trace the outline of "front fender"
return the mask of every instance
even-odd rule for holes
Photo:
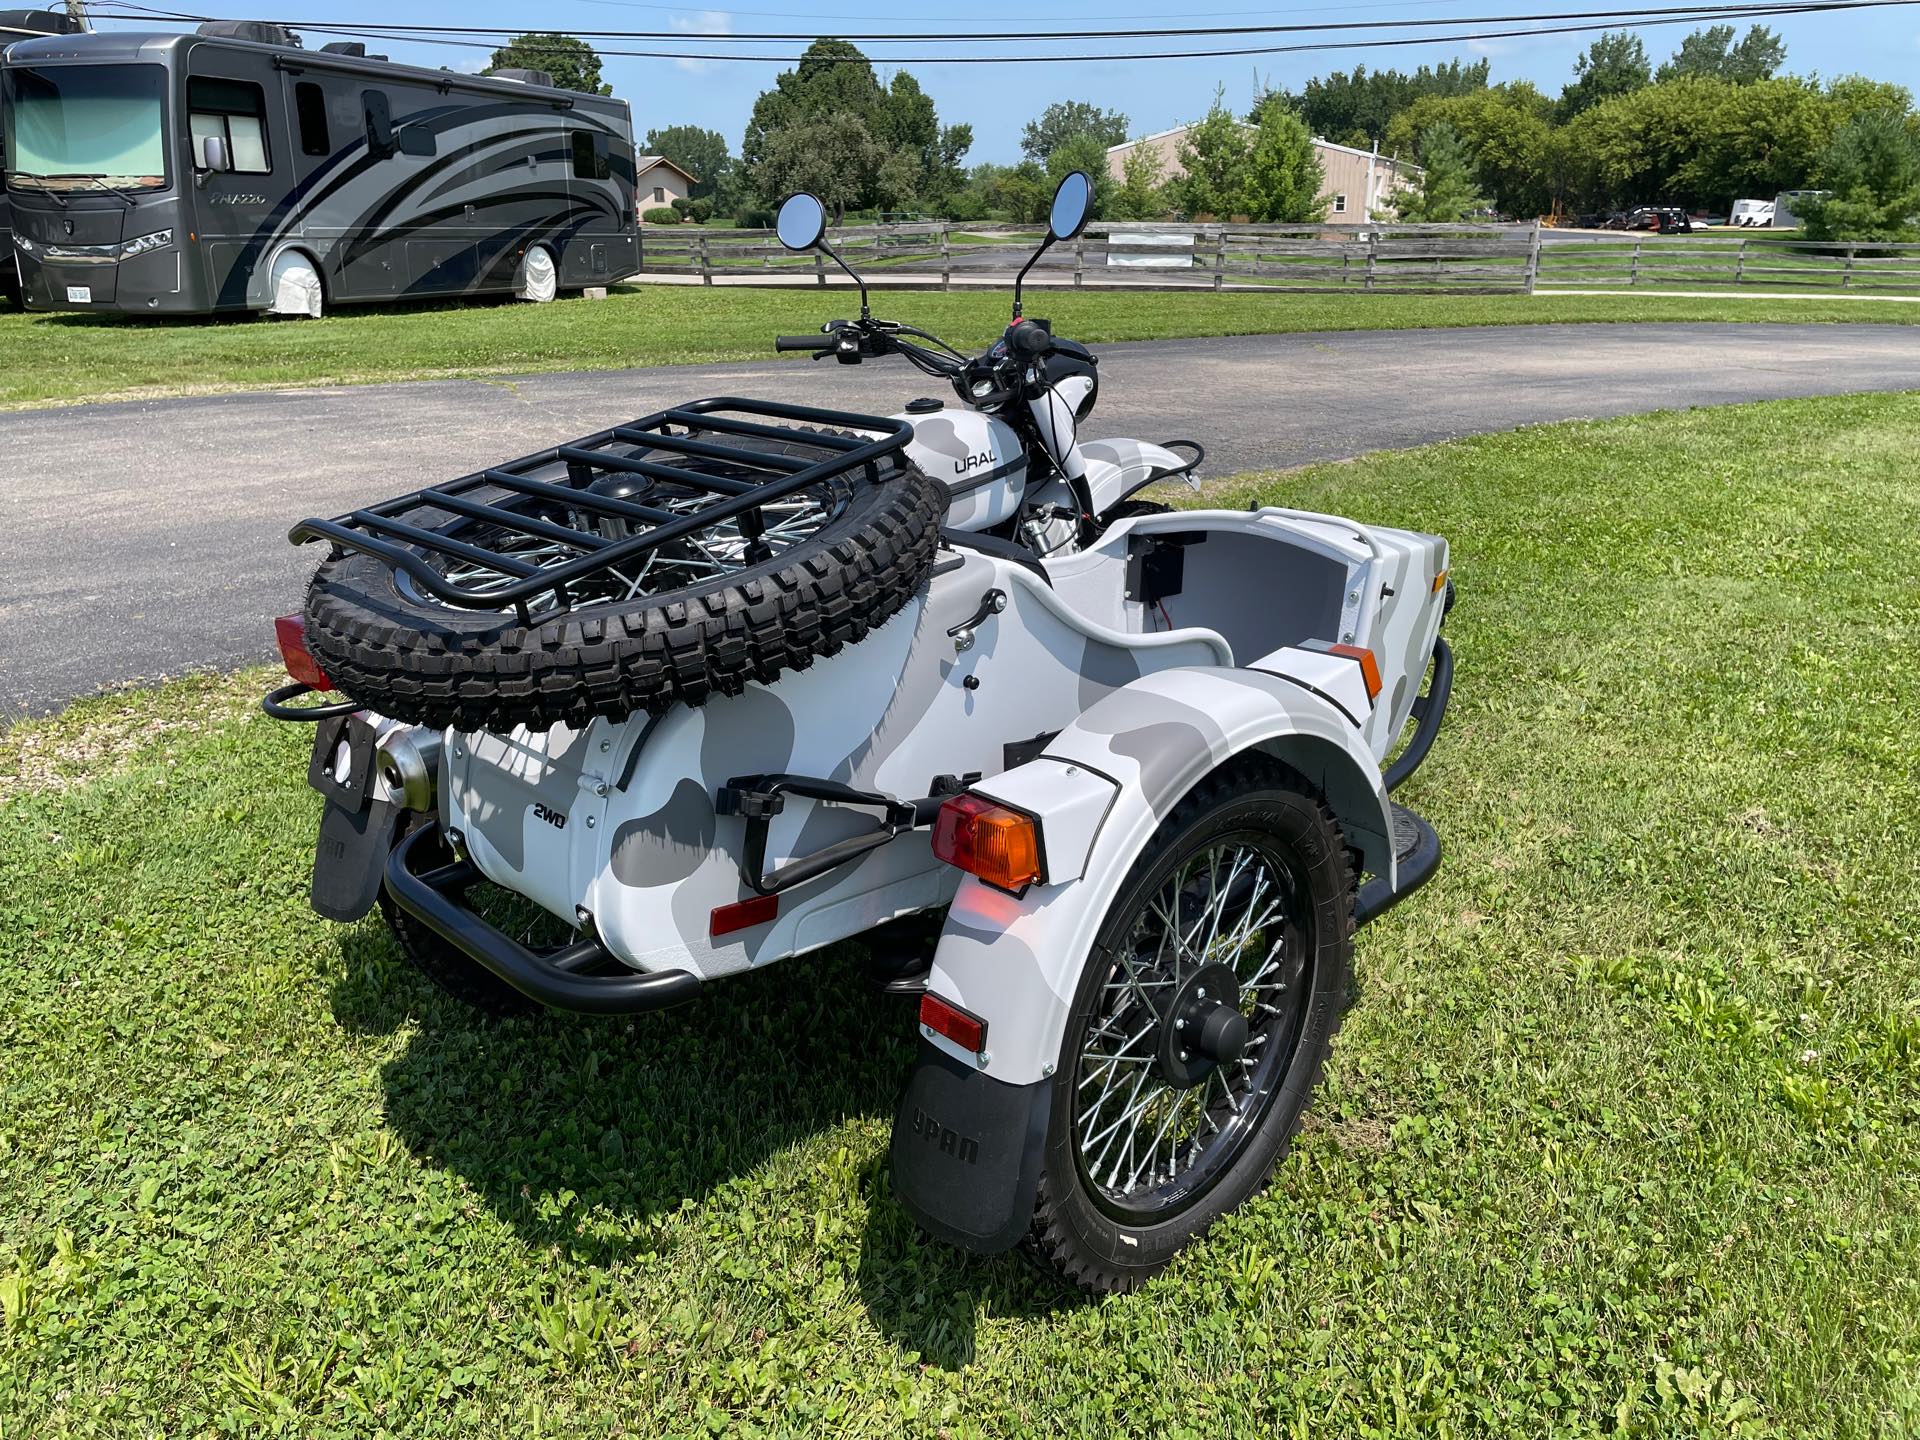
[[[1039,817],[1048,870],[1045,879],[1017,897],[968,877],[949,910],[928,988],[989,1022],[985,1054],[977,1057],[928,1032],[931,1042],[1006,1084],[1028,1084],[1050,1076],[1084,960],[1120,886],[1161,821],[1198,781],[1234,756],[1256,749],[1285,762],[1321,792],[1369,871],[1394,879],[1392,824],[1380,772],[1354,719],[1335,701],[1281,674],[1212,666],[1155,672],[1109,694],[1053,739],[1040,759],[977,784],[976,791]],[[1107,781],[1113,798],[1093,828],[1083,818],[1093,809],[1084,790],[1061,786],[1062,767]],[[1049,808],[1063,806],[1062,793],[1072,796],[1072,810],[1049,832]],[[1069,835],[1086,835],[1084,854],[1062,852]]]

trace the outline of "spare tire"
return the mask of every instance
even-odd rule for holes
[[[598,595],[548,617],[450,607],[377,558],[351,551],[322,563],[309,588],[305,609],[307,645],[334,687],[364,706],[395,719],[463,730],[580,725],[597,716],[617,719],[740,691],[750,681],[765,682],[857,641],[908,603],[931,571],[946,496],[939,485],[897,453],[828,479],[766,509],[771,556],[755,555],[735,526],[710,529],[607,578]],[[592,488],[658,507],[693,510],[713,497],[691,486],[611,475]],[[649,457],[679,468],[758,481],[767,477],[730,463],[656,452]],[[471,540],[485,525],[440,510],[418,510],[407,520]],[[733,447],[816,458],[819,453],[792,441],[728,438]],[[469,499],[525,504],[506,492],[478,488]],[[580,527],[580,512],[523,511]]]

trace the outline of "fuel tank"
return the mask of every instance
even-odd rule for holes
[[[1011,518],[1019,507],[1027,481],[1027,458],[1016,431],[1003,421],[974,410],[945,406],[910,410],[896,417],[910,422],[915,432],[907,453],[924,472],[947,487],[951,502],[945,524],[950,528],[969,531],[983,530]]]

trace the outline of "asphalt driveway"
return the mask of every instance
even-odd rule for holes
[[[773,362],[271,392],[44,410],[0,416],[6,483],[0,490],[0,725],[108,685],[271,658],[271,617],[297,609],[318,550],[287,545],[289,525],[470,471],[700,395],[741,394],[885,413],[936,387],[900,362],[845,367]],[[1208,447],[1207,475],[1289,466],[1541,422],[1781,397],[1920,388],[1920,326],[1730,325],[1555,326],[1237,337],[1102,346],[1102,395],[1088,435],[1191,436]]]

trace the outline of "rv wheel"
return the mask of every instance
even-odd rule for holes
[[[515,271],[515,298],[546,304],[555,298],[558,288],[557,268],[552,255],[544,246],[530,246]]]
[[[311,260],[301,252],[288,250],[276,257],[270,270],[268,314],[319,319],[323,314],[324,297],[321,279]]]

